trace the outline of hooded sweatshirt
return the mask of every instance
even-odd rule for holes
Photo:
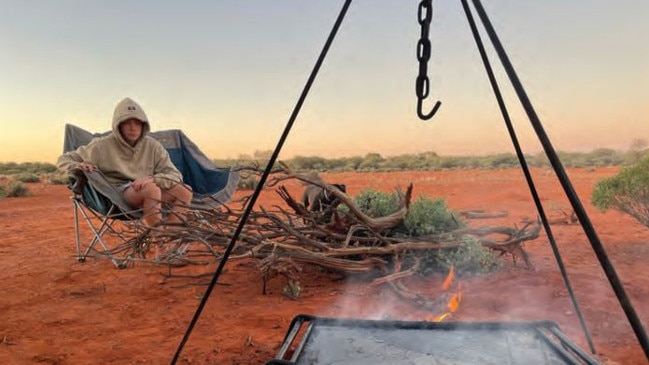
[[[61,171],[69,172],[78,167],[79,163],[83,162],[92,164],[105,175],[110,184],[116,186],[122,185],[141,177],[152,176],[156,184],[163,189],[167,189],[178,183],[182,182],[182,175],[172,162],[166,149],[156,140],[148,135],[150,125],[145,113],[137,103],[129,98],[124,98],[115,108],[112,124],[112,133],[106,136],[93,139],[89,144],[80,147],[75,151],[66,153],[59,157],[56,165]],[[133,147],[128,144],[119,131],[119,125],[123,122],[133,118],[142,122],[142,134]]]

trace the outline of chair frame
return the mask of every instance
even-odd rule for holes
[[[143,211],[142,208],[125,211],[122,209],[110,199],[106,197],[110,202],[110,206],[105,214],[94,209],[84,202],[82,191],[89,188],[94,190],[93,194],[105,195],[100,192],[94,187],[87,182],[83,182],[81,187],[75,185],[80,177],[78,173],[75,179],[71,177],[70,188],[73,193],[71,198],[73,206],[76,252],[76,258],[78,262],[85,262],[88,257],[106,257],[110,259],[116,268],[122,269],[127,267],[130,258],[119,258],[114,255],[113,250],[103,237],[108,233],[113,234],[123,241],[130,239],[113,226],[117,221],[140,220]],[[92,233],[92,238],[85,246],[82,242],[80,220],[83,220],[86,222]],[[101,246],[99,249],[97,243]]]

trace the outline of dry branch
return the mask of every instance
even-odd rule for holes
[[[479,219],[496,218],[500,218],[508,216],[508,211],[486,212],[483,210],[468,210],[466,211],[460,211],[460,216],[467,219]]]
[[[527,266],[532,266],[521,244],[538,238],[540,229],[538,222],[530,222],[522,227],[465,227],[441,234],[402,238],[389,236],[389,231],[402,223],[409,209],[413,190],[412,183],[403,191],[396,189],[398,200],[398,211],[384,217],[370,217],[359,208],[351,197],[316,176],[298,174],[283,166],[271,175],[265,188],[273,187],[287,205],[283,207],[259,208],[252,210],[229,259],[253,258],[257,261],[264,292],[268,280],[276,276],[283,276],[287,282],[287,295],[298,294],[301,269],[304,265],[314,265],[345,274],[377,273],[370,286],[388,284],[402,296],[430,308],[439,306],[437,300],[431,301],[408,290],[399,280],[418,273],[420,262],[417,258],[423,252],[460,248],[467,236],[489,249],[523,259]],[[218,209],[189,212],[175,229],[155,229],[143,230],[136,226],[126,226],[119,234],[135,237],[113,250],[112,254],[130,262],[154,262],[149,251],[153,245],[166,245],[171,252],[183,254],[168,259],[158,257],[154,263],[176,267],[180,256],[186,265],[211,264],[220,260],[238,225],[249,199],[245,198]],[[280,183],[291,179],[319,186],[335,196],[346,209],[333,211],[330,220],[322,222],[322,212],[309,211]],[[507,212],[488,213],[483,211],[473,210],[462,213],[465,217],[479,218],[507,216]],[[198,278],[204,274],[180,272],[177,277]],[[261,175],[261,170],[248,167],[247,173]],[[408,269],[400,270],[404,262],[410,262]]]

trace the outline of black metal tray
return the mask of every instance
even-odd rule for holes
[[[548,321],[522,322],[418,322],[329,318],[301,314],[294,318],[275,359],[269,361],[265,365],[321,365],[338,364],[361,365],[396,364],[499,364],[599,364],[595,360],[568,339],[554,322]]]

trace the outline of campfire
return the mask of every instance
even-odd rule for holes
[[[449,293],[453,284],[455,277],[455,272],[453,267],[451,267],[448,273],[441,286],[442,293],[441,298],[447,298],[445,312],[438,314],[430,315],[425,317],[423,321],[430,322],[441,322],[450,317],[454,313],[458,310],[461,301],[462,295],[461,287],[460,283],[457,284],[455,292]]]

